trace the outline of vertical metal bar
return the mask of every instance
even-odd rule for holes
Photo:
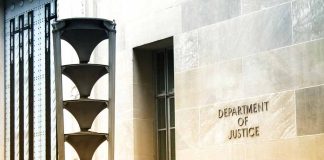
[[[155,56],[154,61],[155,62],[154,67],[156,67],[154,70],[158,72],[157,68],[157,62],[159,61],[163,61],[162,66],[164,70],[163,72],[164,78],[163,76],[164,82],[164,88],[165,92],[161,94],[157,93],[158,88],[157,87],[158,83],[157,74],[159,73],[153,74],[155,75],[154,80],[155,78],[156,101],[160,99],[158,98],[164,98],[164,102],[165,112],[164,116],[165,120],[165,132],[166,136],[164,140],[166,144],[165,148],[161,148],[161,147],[158,143],[157,145],[157,152],[161,149],[165,149],[165,157],[167,158],[162,160],[171,160],[172,158],[172,154],[171,156],[172,151],[171,144],[172,146],[171,133],[171,129],[174,129],[174,127],[171,127],[171,116],[170,99],[174,97],[174,93],[171,91],[170,93],[168,89],[170,84],[169,83],[168,79],[169,79],[170,74],[168,69],[170,64],[169,60],[169,56],[173,56],[173,55],[169,53],[169,49],[167,48],[162,51],[162,53],[156,53],[162,55],[160,58],[158,55],[153,55]],[[156,111],[156,117],[159,118],[158,111]],[[157,128],[157,138],[158,136],[159,128],[158,130]],[[158,107],[158,103],[156,102],[156,107],[157,108]],[[157,143],[160,140],[158,139],[157,139]],[[160,119],[156,119],[157,121]],[[159,155],[159,153],[156,154]]]
[[[34,115],[34,34],[34,18],[33,11],[30,11],[28,14],[28,66],[29,64],[28,70],[28,74],[29,90],[28,88],[29,95],[28,99],[29,123],[29,160],[33,160],[34,158],[34,117],[33,119]]]
[[[51,12],[50,7],[51,9],[50,3],[49,3],[45,5],[45,117],[46,129],[45,133],[46,139],[46,159],[49,160],[51,159],[51,86],[50,67],[50,18]]]
[[[155,126],[155,136],[156,144],[155,142],[156,155],[156,159],[159,160],[159,152],[158,148],[159,150],[158,134],[159,133],[158,128],[158,110],[157,105],[158,107],[157,98],[155,97],[155,124],[154,122]],[[152,57],[153,65],[153,79],[154,83],[153,85],[155,90],[154,91],[156,97],[157,94],[157,71],[156,73],[157,69],[157,55],[155,54],[154,53]]]
[[[58,150],[57,129],[57,125],[56,106],[53,106],[51,102],[50,107],[51,105],[51,116],[52,114],[51,121],[51,125],[52,123],[51,130],[51,141],[52,139],[51,148],[52,148],[51,159],[53,159],[53,158],[57,160],[58,158]],[[54,76],[50,83],[53,84],[53,80],[54,80],[54,84],[52,87],[51,92],[53,97],[50,98],[52,103],[54,99],[56,104],[57,103],[56,98],[56,96],[55,96],[59,90],[56,88],[55,75],[55,56],[58,56],[54,53],[51,53],[52,51],[50,50],[50,55],[52,56],[53,60],[51,60],[51,63],[54,63],[54,66],[51,66],[51,76],[52,74],[52,67],[54,67]],[[50,24],[52,24],[52,20],[56,21],[57,19],[57,0],[53,0],[55,1],[50,5],[54,8],[50,9],[54,12],[50,15],[51,17],[48,25],[50,34],[54,32],[53,31],[50,27],[51,27]],[[49,43],[50,47],[54,47],[54,40],[51,44],[51,40],[49,37]],[[55,90],[55,95],[53,95],[53,90]],[[64,93],[60,92],[58,92],[62,95]],[[53,124],[53,120],[55,120],[54,122],[54,126]],[[62,117],[63,115],[63,110],[62,112]],[[59,103],[62,103],[62,99],[61,102]],[[51,13],[51,11],[48,12]],[[52,138],[55,137],[54,139]],[[54,130],[54,134],[53,132]],[[63,120],[63,117],[62,118]],[[64,144],[64,141],[63,142]]]
[[[20,15],[22,16],[19,16],[19,57],[19,158],[20,160],[24,160],[24,52],[24,27],[24,15]]]
[[[169,61],[169,57],[174,55],[172,54],[173,53],[169,51],[173,51],[168,48],[166,50],[166,65],[167,75],[166,79],[167,83],[167,93],[168,101],[167,99],[168,116],[168,139],[169,145],[168,143],[169,156],[169,160],[172,160],[172,144],[171,135],[171,131],[173,127],[171,125],[171,106],[170,102],[174,95],[172,91],[169,91],[169,78],[172,73],[174,72],[170,73],[169,68],[170,65],[173,64],[173,63]]]
[[[116,37],[116,31],[114,30],[110,30],[109,33],[109,133],[109,143],[108,152],[109,160],[114,160],[114,151],[115,125],[115,63],[116,59],[115,55]]]
[[[15,154],[15,134],[14,130],[15,126],[14,123],[15,118],[14,114],[15,108],[14,103],[15,105],[15,98],[14,100],[15,94],[15,73],[14,56],[14,51],[15,41],[14,37],[15,23],[15,19],[11,19],[10,22],[10,160],[14,160]]]
[[[168,152],[169,150],[168,156],[169,160],[172,160],[172,145],[171,134],[171,130],[174,128],[171,125],[171,107],[170,102],[171,100],[174,96],[174,92],[169,92],[169,76],[174,73],[172,72],[171,74],[169,71],[169,65],[173,64],[173,63],[169,61],[169,57],[172,56],[173,56],[172,51],[172,49],[167,48],[165,51],[166,63],[165,67],[166,67],[166,84],[167,101],[166,106],[167,104],[167,114],[168,124],[167,122],[168,130],[167,128],[168,134]]]
[[[160,160],[168,160],[168,129],[167,124],[168,126],[167,111],[168,111],[167,108],[167,83],[166,78],[167,74],[166,65],[166,56],[164,48],[163,50],[159,50],[155,51],[158,52],[154,54],[155,69],[156,73],[154,74],[155,76],[155,93],[156,109],[156,113],[157,129],[156,127],[157,133],[157,159]],[[160,93],[158,87],[160,84],[161,83],[158,78],[159,70],[158,71],[159,65],[159,61],[162,61],[162,63],[160,67],[163,67],[163,74],[164,86],[163,84],[164,93]],[[159,107],[164,107],[164,123],[165,125],[163,130],[159,130],[162,128],[158,128],[158,121],[160,120],[159,111],[158,113]],[[165,132],[164,142],[165,144],[164,148],[160,148],[162,147],[159,143],[159,133],[163,132],[161,133]],[[164,157],[167,159],[160,159],[160,150],[163,150],[164,152]],[[159,106],[159,100],[162,99],[164,100],[163,106]]]
[[[167,51],[168,50],[164,49],[164,54],[163,52],[164,58],[164,78],[165,86],[164,84],[165,90],[165,97],[164,95],[165,104],[164,102],[165,108],[165,112],[166,118],[165,116],[166,123],[165,121],[166,127],[166,142],[167,140],[166,147],[166,156],[167,160],[168,160],[172,159],[170,157],[170,128],[169,124],[170,120],[169,111],[170,113],[168,102],[168,56]]]
[[[55,0],[54,5],[54,11],[55,21],[56,21],[58,16],[57,13],[57,8],[58,4],[57,0]]]
[[[64,160],[65,156],[64,143],[64,130],[63,111],[63,105],[62,86],[62,81],[61,62],[61,43],[60,32],[54,25],[53,35],[54,43],[53,41],[55,52],[54,60],[55,66],[55,77],[56,97],[56,126],[57,134],[56,132],[57,140],[57,159],[60,160]]]

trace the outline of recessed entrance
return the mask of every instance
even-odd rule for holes
[[[134,151],[136,159],[144,159],[144,158],[160,160],[175,160],[175,138],[174,105],[174,91],[173,46],[173,38],[168,38],[138,47],[134,49],[134,84],[133,88],[134,98],[134,115],[135,149]]]

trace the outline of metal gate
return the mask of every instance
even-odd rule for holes
[[[32,159],[44,160],[57,159],[56,142],[55,95],[55,87],[54,74],[52,49],[51,34],[51,24],[56,18],[57,5],[55,0],[31,0],[27,1],[7,0],[5,11],[5,160],[23,160]]]

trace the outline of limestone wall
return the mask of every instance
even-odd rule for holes
[[[237,9],[241,9],[240,15],[234,18],[192,30],[175,36],[175,62],[177,70],[175,75],[177,143],[177,159],[195,160],[228,159],[308,159],[323,159],[324,155],[321,149],[324,144],[321,140],[324,127],[322,97],[324,79],[323,74],[324,69],[323,26],[324,21],[323,12],[323,2],[318,0],[272,1],[255,1],[243,0]],[[256,113],[238,115],[234,110],[238,106],[253,104],[262,101],[269,102],[268,111]],[[259,136],[231,138],[231,130],[255,127],[259,128]],[[231,116],[220,118],[225,108],[233,109]],[[241,126],[240,122],[248,121]]]
[[[314,160],[324,159],[324,115],[323,101],[324,85],[324,2],[320,0],[168,0],[140,0],[136,1],[126,0],[80,0],[66,1],[60,0],[59,13],[63,18],[77,16],[91,16],[116,20],[117,26],[116,121],[116,160],[150,160],[155,158],[148,151],[153,143],[147,142],[154,137],[142,135],[151,131],[150,126],[150,119],[146,115],[151,111],[137,101],[147,94],[140,92],[145,82],[139,83],[136,75],[140,72],[136,68],[133,48],[168,37],[174,36],[175,75],[176,129],[176,150],[177,160],[193,160],[236,159],[245,160],[280,159],[285,160],[289,159]],[[240,114],[231,112],[232,116],[220,118],[220,110],[248,105],[261,102],[269,102],[268,110],[263,112],[244,114]],[[254,127],[258,126],[259,132],[258,136],[229,139],[231,130]],[[79,3],[82,12],[78,13],[73,5],[74,1]],[[94,92],[99,95],[104,91],[99,89]],[[241,127],[238,123],[239,119],[245,122]],[[100,52],[106,48],[100,48],[94,52]],[[101,124],[97,124],[97,128],[101,128]],[[101,160],[99,152],[97,158]],[[97,61],[101,58],[96,55]]]

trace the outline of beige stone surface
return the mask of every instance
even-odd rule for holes
[[[135,160],[141,160],[141,158],[147,159],[151,159],[151,160],[155,159],[156,156],[155,151],[155,134],[153,133],[156,133],[154,127],[155,127],[154,123],[155,124],[154,120],[136,119],[134,119],[134,150]]]
[[[277,139],[281,139],[290,138],[296,136],[295,107],[295,96],[293,91],[287,91],[289,92],[284,92],[268,95],[252,98],[237,101],[221,103],[201,108],[200,111],[200,146],[203,148],[207,148],[211,145],[218,145],[230,143],[243,143],[263,141]],[[223,109],[226,107],[233,107],[252,104],[262,102],[268,102],[268,111],[257,113],[228,117],[219,118],[219,109]],[[259,126],[259,130],[260,136],[256,137],[250,137],[228,140],[230,130],[248,127],[253,127],[255,126]],[[244,118],[248,117],[247,125],[240,127],[238,124],[238,118]]]
[[[155,115],[155,94],[153,84],[153,63],[152,61],[153,59],[151,51],[137,50],[134,53],[133,70],[133,103],[134,139],[134,160],[154,160],[156,156],[156,144]]]
[[[133,110],[134,118],[149,119],[154,119],[155,117],[155,99],[154,94],[155,94],[152,89],[152,87],[150,87],[143,85],[134,85],[133,93],[134,95],[134,100],[133,104],[134,106]]]
[[[153,83],[154,85],[153,78],[153,64],[152,59],[153,61],[152,53],[148,51],[136,51],[134,57],[133,79],[133,110],[134,118],[148,119],[153,120],[155,117],[155,93]]]
[[[123,13],[122,15],[124,20],[131,22],[137,21],[137,20],[146,16],[149,14],[156,12],[162,12],[167,9],[173,7],[175,2],[174,0],[167,0],[161,1],[153,0],[155,1],[149,0],[144,0],[132,1],[124,0],[121,2]],[[104,0],[100,0],[102,1]]]
[[[206,149],[201,149],[198,153],[194,154],[197,157],[199,157],[199,160],[212,160],[216,159],[229,160],[319,160],[323,158],[323,140],[324,134],[319,135],[300,137],[291,138],[283,140],[278,140],[263,142],[248,143],[240,144],[236,144],[218,145],[212,146]],[[178,159],[184,160],[185,158],[178,156]],[[193,155],[193,152],[189,152],[189,155]],[[182,150],[178,152],[183,153]]]
[[[296,50],[302,52],[302,81],[300,85],[300,86],[305,87],[313,86],[323,84],[324,82],[324,73],[323,75],[324,69],[324,39],[319,39],[321,40],[317,40],[307,43],[304,44],[306,45],[301,45],[300,47],[296,47]]]
[[[299,86],[301,82],[302,62],[303,46],[293,46],[295,47],[290,47],[272,51],[262,54],[248,57],[243,59],[244,75],[243,79],[244,85],[245,94],[250,96],[261,95],[259,94],[278,92],[278,91],[289,90],[293,89]],[[311,52],[306,54],[312,54]]]
[[[179,6],[173,6],[171,7],[166,9],[159,12],[155,12],[151,14],[149,14],[131,23],[128,24],[125,30],[126,42],[126,47],[130,47],[131,48],[142,45],[162,39],[170,37],[176,34],[181,32],[181,7]]]
[[[199,31],[195,30],[193,31],[184,33],[174,36],[174,56],[175,72],[182,72],[199,67],[199,63],[198,44],[198,32]]]
[[[192,149],[198,148],[199,146],[199,109],[187,109],[183,110],[180,110],[175,112],[176,139],[176,146],[177,150]]]
[[[309,42],[287,47],[275,50],[258,55],[243,58],[243,62],[244,88],[246,95],[253,96],[268,93],[278,92],[284,90],[289,90],[307,87],[317,85],[324,84],[324,75],[322,74],[324,71],[324,55],[323,57],[324,49],[323,45],[324,43],[324,39],[318,40]]]
[[[184,2],[181,6],[182,10],[182,27],[183,31],[187,31],[190,30],[222,21],[235,17],[239,16],[241,13],[241,1],[239,0],[206,0],[202,1],[198,0],[192,0]]]
[[[203,27],[198,30],[199,60],[199,64],[200,66],[213,64],[222,61],[228,60],[259,53],[265,51],[286,46],[292,44],[291,8],[290,4],[285,4],[265,10],[242,16],[228,20],[222,23],[218,23]]]
[[[115,132],[115,159],[122,160],[134,160],[134,123],[133,119],[117,118],[116,119],[116,127],[117,125]]]
[[[77,159],[79,159],[77,152],[75,150],[69,143],[65,142],[65,147],[64,145],[65,149],[65,154],[66,152],[65,157],[65,159],[74,159],[72,160]]]
[[[108,159],[108,154],[101,154],[103,153],[107,153],[108,147],[108,143],[109,142],[105,141],[103,143],[99,145],[99,146],[95,152],[92,158],[93,159]]]
[[[317,85],[324,84],[324,56],[324,40],[322,39],[292,46],[286,47],[232,60],[230,60],[182,72],[175,73],[176,109],[184,108],[197,107],[225,101],[229,101],[241,98],[245,98],[284,91],[297,89]]]
[[[294,43],[298,43],[316,39],[323,38],[324,36],[323,28],[324,26],[324,15],[323,17],[324,9],[324,2],[321,0],[297,0],[292,2],[292,11],[293,25]]]
[[[223,145],[221,146],[210,146],[209,148],[201,149],[199,153],[199,160],[211,160],[217,157],[218,158],[224,160],[241,160],[245,159],[245,147],[239,148],[241,147],[236,147],[233,145]]]
[[[317,86],[315,87],[308,88],[297,90],[296,93],[296,109],[297,113],[296,115],[297,127],[297,131],[298,135],[318,134],[324,132],[324,116],[323,118],[324,112],[324,102],[323,98],[324,94],[324,86]]]
[[[242,14],[246,14],[257,11],[269,8],[274,7],[278,5],[280,5],[284,3],[288,3],[292,1],[293,0],[242,0]]]
[[[197,160],[201,158],[201,156],[199,154],[199,149],[186,149],[182,150],[177,150],[176,153],[176,159],[181,160]]]
[[[98,114],[93,123],[91,129],[90,127],[90,131],[93,131],[103,133],[107,133],[109,124],[108,125],[109,112],[108,114],[109,110],[107,109],[102,110],[99,114]]]
[[[317,147],[314,147],[314,150],[316,150],[315,153],[316,151],[315,159],[324,159],[324,155],[322,151],[323,151],[324,147],[323,140],[324,142],[324,136],[316,136],[315,139],[315,146]]]
[[[117,107],[116,108],[116,117],[118,117],[124,119],[128,119],[133,118],[133,68],[132,59],[131,55],[132,55],[130,50],[124,50],[117,53],[119,53],[120,54],[116,54],[116,71],[117,69],[116,76],[116,90],[115,94],[116,100],[115,102]]]
[[[116,117],[118,118],[125,119],[129,119],[133,118],[133,85],[125,85],[119,87],[119,90],[116,90],[116,106],[119,106],[117,107],[116,108]]]
[[[176,110],[182,108],[198,107],[204,105],[215,103],[215,102],[238,98],[241,97],[243,89],[242,80],[242,60],[238,59],[203,67],[193,70],[187,72],[175,73],[175,96]]]

